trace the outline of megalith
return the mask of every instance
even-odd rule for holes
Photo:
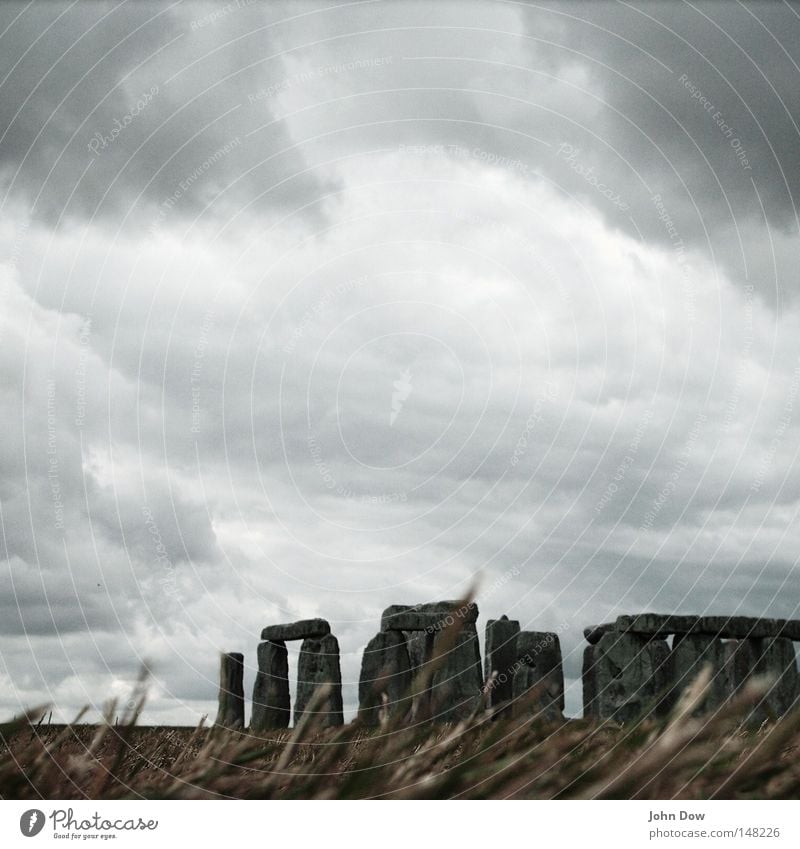
[[[661,714],[669,706],[667,697],[670,683],[669,647],[665,640],[632,633],[609,632],[603,635],[595,647],[594,664],[596,688],[595,703],[595,715],[601,719],[612,719],[621,723],[629,722],[649,713]]]
[[[430,704],[431,718],[440,721],[461,721],[480,708],[483,696],[479,641],[475,623],[451,625],[437,632],[434,639],[432,662],[434,666],[431,683]]]
[[[764,707],[774,714],[780,716],[795,707],[800,696],[800,681],[793,642],[785,637],[758,639],[756,670],[757,674],[769,676],[773,681],[764,699]]]
[[[428,719],[447,721],[458,721],[479,707],[482,697],[482,679],[479,643],[475,623],[478,616],[478,606],[473,602],[450,600],[412,605],[392,605],[383,612],[381,619],[381,632],[400,632],[406,637],[412,678],[412,693],[411,718],[417,721]]]
[[[343,708],[339,645],[337,638],[330,633],[318,638],[312,637],[305,638],[301,645],[298,663],[297,693],[294,710],[294,722],[296,726],[309,709],[311,701],[317,689],[324,685],[330,686],[327,698],[315,709],[315,718],[321,726],[337,726],[343,724]]]
[[[510,701],[513,697],[514,666],[517,659],[517,636],[520,632],[520,622],[510,620],[505,615],[498,619],[488,620],[485,631],[485,650],[484,684],[487,695],[487,707],[494,707]]]
[[[597,667],[599,654],[596,643],[590,643],[584,650],[582,665],[582,690],[583,714],[585,718],[597,716]],[[601,634],[597,641],[603,636]]]
[[[359,686],[359,706],[358,717],[365,725],[379,725],[381,713],[385,708],[387,717],[402,717],[409,713],[411,705],[411,689],[412,677],[411,664],[406,640],[402,632],[392,631],[381,631],[367,645],[363,654]]]
[[[564,699],[564,683],[561,648],[558,635],[551,632],[519,631],[516,641],[516,667],[513,679],[514,713],[531,712],[546,719],[555,720],[563,719]],[[535,699],[529,695],[534,689],[539,693]]]
[[[711,677],[702,703],[695,713],[712,712],[720,708],[730,696],[731,686],[729,671],[726,661],[725,644],[718,637],[706,634],[685,633],[675,635],[670,655],[670,663],[673,689],[669,700],[671,705],[676,703],[682,691],[692,684],[706,666],[710,667]]]
[[[280,640],[262,642],[258,647],[258,668],[253,690],[252,707],[250,729],[255,732],[287,728],[290,721],[290,694],[288,674],[288,654],[285,642]]]
[[[239,653],[222,653],[220,659],[219,693],[218,698],[218,712],[215,723],[218,726],[234,729],[242,729],[244,725],[243,654]]]
[[[412,687],[411,719],[417,721],[426,719],[430,717],[431,699],[431,680],[433,669],[431,665],[434,643],[434,633],[429,633],[425,631],[404,631],[403,634],[406,639],[411,669]]]

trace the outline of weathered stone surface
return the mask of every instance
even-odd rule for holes
[[[792,620],[778,619],[779,636],[795,641],[800,641],[800,620],[796,619]]]
[[[596,715],[602,719],[612,719],[622,723],[632,721],[647,713],[662,713],[667,704],[666,696],[670,685],[669,648],[666,641],[638,634],[609,632],[603,636],[595,648],[596,692]]]
[[[441,721],[458,721],[467,717],[480,707],[482,700],[481,662],[477,631],[474,624],[466,624],[461,627],[437,631],[434,641],[434,663],[441,661],[433,673],[430,709],[432,718]]]
[[[751,640],[731,640],[724,643],[726,672],[729,684],[730,695],[736,695],[755,672],[758,656],[758,647]]]
[[[563,719],[564,699],[564,683],[560,642],[557,634],[550,632],[521,631],[518,635],[516,650],[518,663],[513,680],[513,693],[516,713],[531,711],[548,719],[557,720]],[[524,697],[536,686],[541,696],[532,701]]]
[[[724,639],[753,639],[782,636],[792,639],[800,639],[800,620],[781,620],[766,618],[735,616],[693,616],[640,613],[642,614],[619,616],[616,621],[616,630],[647,635],[666,636],[670,634],[703,634]]]
[[[684,634],[695,630],[698,620],[697,616],[670,615],[650,613],[643,613],[634,615],[624,615],[617,618],[615,625],[616,630],[622,632],[629,632],[638,634],[664,637],[670,634]]]
[[[320,638],[330,633],[330,625],[328,621],[320,618],[302,620],[291,623],[282,624],[265,627],[261,634],[261,639],[268,641],[283,641],[302,640],[308,638]]]
[[[222,653],[220,660],[220,670],[218,704],[218,712],[215,724],[227,728],[244,728],[243,655],[240,653]]]
[[[796,706],[800,693],[800,681],[793,642],[787,638],[767,638],[758,641],[756,669],[757,674],[774,677],[775,682],[770,688],[764,700],[765,707],[774,714],[780,716]]]
[[[430,716],[431,710],[431,683],[429,679],[432,671],[429,665],[432,659],[435,634],[422,631],[409,631],[403,633],[406,638],[410,661],[414,695],[411,708],[411,720],[420,721]]]
[[[709,712],[717,709],[730,697],[731,687],[724,643],[717,637],[701,634],[675,635],[670,660],[673,679],[673,690],[670,703],[675,703],[684,689],[693,683],[706,665],[710,666],[712,675],[703,704],[698,708],[697,713]]]
[[[288,653],[284,641],[268,641],[259,644],[257,653],[258,661],[258,669],[254,685],[250,726],[251,731],[258,732],[288,727],[290,720],[290,692],[288,676]]]
[[[381,631],[425,631],[429,633],[436,633],[456,624],[474,624],[478,616],[478,604],[454,600],[421,604],[413,606],[401,605],[390,605],[383,613],[381,619]]]
[[[429,634],[423,631],[404,631],[403,634],[406,640],[412,672],[415,675],[419,673],[430,660],[432,655],[434,638],[434,634]]]
[[[321,726],[335,726],[343,724],[343,708],[339,644],[335,636],[328,634],[320,638],[306,638],[301,645],[298,663],[298,674],[297,693],[294,710],[294,724],[297,725],[307,711],[315,691],[322,685],[329,684],[331,688],[328,698],[316,709],[315,718]]]
[[[726,661],[726,671],[728,678],[731,696],[736,696],[756,672],[761,650],[760,640],[742,639],[723,642]],[[744,724],[757,728],[767,717],[767,711],[764,705],[755,704],[744,719]]]
[[[514,665],[517,658],[517,636],[520,632],[519,622],[510,620],[505,615],[497,620],[488,620],[485,631],[485,653],[484,684],[487,689],[487,707],[493,707],[509,701],[513,698]]]
[[[410,712],[411,704],[410,695],[412,678],[411,665],[406,640],[402,634],[394,631],[378,633],[368,644],[364,651],[359,682],[359,720],[368,725],[378,725],[384,704],[388,717],[402,717]]]
[[[585,647],[583,657],[582,672],[583,717],[597,717],[597,660],[599,655],[596,644],[591,644]]]
[[[604,624],[589,627],[584,629],[584,638],[592,645],[597,644],[604,634],[616,630],[616,623],[602,623]]]
[[[721,616],[706,616],[700,618],[695,631],[725,638],[740,639],[752,639],[779,636],[781,628],[777,619],[771,619],[736,616],[731,617]]]

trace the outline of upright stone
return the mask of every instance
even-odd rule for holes
[[[560,641],[557,634],[550,632],[521,631],[517,637],[516,646],[517,663],[513,681],[513,690],[515,713],[529,711],[551,720],[563,720],[564,698],[564,682]],[[540,696],[532,701],[525,696],[536,687]]]
[[[674,637],[670,658],[670,666],[673,677],[673,690],[669,703],[674,704],[682,693],[698,676],[706,665],[710,666],[711,677],[703,704],[698,708],[697,713],[713,712],[723,705],[730,695],[731,687],[724,643],[719,638],[708,635],[691,633]]]
[[[433,650],[434,635],[421,631],[402,631],[404,637],[405,637],[409,654],[411,669],[413,675],[420,673],[429,662],[432,656]]]
[[[423,631],[408,631],[403,633],[407,642],[411,671],[413,697],[411,707],[411,720],[420,721],[430,718],[431,710],[431,686],[430,675],[432,671],[430,666],[433,655],[434,639],[434,634]]]
[[[288,652],[284,641],[266,641],[258,645],[258,668],[254,686],[250,729],[256,732],[287,728],[290,721],[290,695],[288,675]]]
[[[359,719],[367,725],[378,725],[384,704],[389,717],[400,718],[409,713],[412,676],[409,655],[406,641],[402,633],[394,631],[378,633],[368,644],[364,650],[359,683]]]
[[[765,707],[775,715],[783,715],[796,706],[800,693],[800,681],[793,642],[786,638],[767,638],[758,641],[756,669],[757,674],[768,676],[774,680],[764,700]]]
[[[629,722],[649,713],[661,714],[669,704],[666,697],[670,684],[669,659],[670,650],[665,640],[645,637],[632,633],[609,632],[604,635],[596,645],[596,712],[599,719],[612,719],[619,722]]]
[[[244,724],[243,656],[241,653],[222,653],[220,660],[220,668],[218,706],[218,712],[215,725],[233,729],[242,729]]]
[[[297,725],[307,711],[315,691],[322,685],[330,685],[330,692],[326,700],[315,711],[315,719],[323,726],[337,726],[343,724],[343,711],[340,657],[338,640],[331,633],[319,638],[306,638],[301,645],[298,663],[298,676],[297,693],[294,711],[294,724]]]
[[[514,665],[517,658],[516,647],[517,636],[520,632],[519,621],[510,621],[506,615],[499,619],[487,621],[485,633],[485,654],[484,683],[488,690],[487,707],[495,707],[513,699],[513,687]]]
[[[761,641],[752,639],[731,639],[724,643],[726,670],[729,683],[729,690],[731,697],[738,696],[750,679],[756,674],[761,652]],[[754,705],[744,718],[744,724],[753,727],[759,727],[768,717],[768,712],[765,704],[761,702]]]
[[[437,632],[434,639],[433,663],[437,665],[432,675],[432,680],[430,709],[432,718],[441,721],[459,721],[469,716],[480,707],[482,700],[481,661],[478,637],[475,625],[471,623],[460,626],[456,625]]]
[[[599,654],[596,648],[596,644],[589,644],[584,650],[582,668],[582,684],[583,714],[584,718],[597,717],[597,661]]]
[[[730,696],[736,696],[755,672],[758,659],[758,646],[752,641],[748,639],[730,640],[723,643],[725,656],[725,664]]]

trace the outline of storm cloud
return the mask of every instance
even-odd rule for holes
[[[476,582],[483,619],[506,613],[534,630],[558,630],[567,656],[568,712],[580,711],[579,672],[583,627],[635,609],[793,616],[800,488],[797,477],[800,308],[796,301],[799,18],[789,5],[487,3],[5,4],[0,12],[0,186],[0,391],[3,431],[0,441],[0,707],[6,714],[49,701],[61,717],[127,694],[142,663],[154,674],[146,721],[192,723],[213,709],[218,651],[244,651],[250,687],[260,631],[265,624],[324,615],[342,643],[346,709],[352,716],[361,653],[386,605],[457,597]]]

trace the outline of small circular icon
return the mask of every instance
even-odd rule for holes
[[[41,810],[35,809],[31,809],[24,812],[20,818],[20,829],[22,834],[28,837],[32,837],[38,835],[44,827],[45,821],[45,815]]]

